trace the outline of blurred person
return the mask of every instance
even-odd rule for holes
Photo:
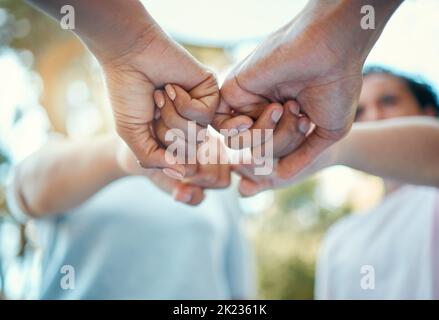
[[[319,299],[439,299],[439,121],[434,119],[439,113],[438,98],[430,86],[381,68],[371,68],[365,72],[363,86],[355,119],[359,123],[382,120],[369,128],[366,123],[340,144],[336,162],[383,177],[386,197],[376,207],[362,214],[350,215],[334,225],[328,232],[323,243],[317,267],[315,296]],[[394,125],[387,123],[388,119],[395,119]],[[419,116],[431,117],[426,119],[414,118]]]
[[[14,217],[25,224],[32,216],[34,242],[42,251],[39,279],[29,279],[39,284],[35,298],[42,299],[243,299],[253,297],[252,261],[248,246],[240,225],[240,213],[236,196],[229,190],[208,192],[205,200],[198,207],[191,207],[184,204],[197,205],[204,199],[204,185],[213,188],[224,188],[230,184],[229,165],[200,166],[192,177],[184,181],[173,179],[156,169],[143,169],[138,163],[135,156],[120,138],[111,134],[94,138],[75,140],[62,138],[54,139],[17,165],[8,189],[8,203]],[[162,113],[175,112],[168,96],[162,92],[168,104],[161,108]],[[69,287],[63,285],[67,270],[71,270],[74,274]],[[189,93],[178,90],[176,101]],[[176,202],[165,193],[172,193],[175,199],[183,203]]]
[[[278,177],[251,177],[249,169],[242,165],[235,167],[244,177],[240,185],[241,194],[249,196],[266,189],[283,186],[296,182],[324,168],[334,165],[343,165],[384,178],[385,196],[381,203],[369,211],[347,216],[330,228],[323,242],[317,266],[315,296],[319,299],[439,299],[439,122],[436,118],[439,113],[439,104],[435,92],[429,85],[379,67],[369,67],[364,73],[364,79],[353,129],[347,136],[324,152],[294,178],[287,181]]]

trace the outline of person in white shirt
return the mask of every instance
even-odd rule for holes
[[[375,67],[366,71],[354,129],[345,139],[328,151],[314,165],[342,164],[383,177],[386,195],[380,204],[368,212],[349,215],[331,227],[324,239],[317,265],[315,295],[316,299],[439,299],[439,122],[433,117],[438,115],[439,106],[436,95],[430,86],[382,68]]]
[[[243,175],[239,188],[241,195],[250,196],[263,190],[290,185],[324,168],[334,165],[343,165],[384,178],[386,195],[382,203],[372,210],[362,215],[352,214],[335,224],[329,231],[323,243],[317,267],[315,297],[319,299],[439,299],[439,122],[436,118],[439,113],[439,104],[436,94],[429,85],[379,67],[371,67],[366,70],[355,123],[352,130],[339,142],[330,147],[312,162],[308,167],[292,178],[275,175],[268,177],[255,177],[247,167],[241,165],[234,168]]]

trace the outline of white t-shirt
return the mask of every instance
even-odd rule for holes
[[[406,185],[388,195],[380,205],[366,214],[350,215],[334,225],[326,235],[317,264],[316,285],[315,295],[317,299],[439,299],[439,193],[437,189],[431,187],[411,186]]]

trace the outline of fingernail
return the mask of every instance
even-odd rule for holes
[[[154,115],[154,119],[156,120],[160,118],[161,114],[159,110],[157,109],[156,108]]]
[[[192,198],[192,194],[183,192],[180,192],[174,191],[174,199],[180,202],[184,203],[188,203],[190,202]]]
[[[159,108],[162,108],[164,106],[165,102],[165,100],[164,95],[162,91],[157,91],[155,95],[155,97],[156,103]]]
[[[301,115],[300,114],[300,109],[299,105],[298,105],[295,103],[290,103],[289,105],[289,109],[291,113],[297,116]]]
[[[299,129],[301,133],[305,134],[309,131],[311,123],[307,120],[299,120]]]
[[[240,124],[237,129],[239,133],[243,132],[249,129],[252,125],[250,124]]]
[[[271,116],[274,123],[277,123],[280,119],[282,115],[282,111],[280,110],[274,110]]]
[[[169,97],[172,101],[174,101],[176,97],[176,93],[173,87],[173,86],[168,84],[168,85],[165,86],[165,89]]]
[[[239,192],[240,192],[242,196],[248,197],[252,195],[253,193],[251,189],[252,189],[252,185],[247,181],[245,180],[241,180],[239,187]]]
[[[171,178],[179,180],[182,180],[184,177],[181,173],[173,169],[169,168],[165,168],[161,170],[164,171],[162,172]]]

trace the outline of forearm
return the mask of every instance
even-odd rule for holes
[[[314,79],[321,79],[323,85],[339,80],[341,75],[345,77],[360,77],[364,62],[371,49],[383,30],[385,25],[402,0],[374,0],[368,1],[375,9],[375,29],[362,29],[361,24],[362,13],[360,8],[365,4],[359,0],[311,0],[303,10],[289,23],[266,38],[261,44],[245,61],[245,66],[237,74],[237,78],[244,88],[253,92],[266,94],[267,84],[277,85],[277,94],[271,99],[282,100],[286,97],[297,98],[304,89],[309,89],[306,83]],[[294,86],[286,88],[286,83],[294,81]]]
[[[29,0],[27,1],[44,11],[60,22],[64,14],[61,12],[61,8],[67,4],[73,6],[75,14],[75,27],[73,31],[78,35],[95,55],[104,59],[110,59],[113,57],[122,55],[132,47],[139,38],[143,37],[147,37],[150,32],[153,40],[153,34],[158,27],[153,19],[138,0],[72,0],[67,2],[63,0]]]
[[[404,0],[370,0],[366,2],[359,0],[333,0],[329,1],[311,0],[305,8],[300,16],[301,21],[306,27],[319,34],[319,39],[326,39],[325,43],[331,50],[344,59],[354,58],[363,64],[372,48],[378,39],[389,19],[403,1]],[[374,28],[366,29],[362,27],[361,22],[366,13],[361,13],[361,8],[367,4],[374,8]]]
[[[39,216],[62,212],[80,204],[106,185],[124,175],[117,162],[116,156],[117,148],[117,141],[115,137],[105,136],[86,141],[77,142],[67,141],[61,141],[50,143],[25,160],[16,168],[13,185],[18,199],[24,212],[34,216]]]
[[[348,135],[333,148],[337,150],[335,164],[340,164],[378,176],[392,179],[411,184],[439,186],[439,121],[421,117],[413,117],[367,123],[356,124]]]

